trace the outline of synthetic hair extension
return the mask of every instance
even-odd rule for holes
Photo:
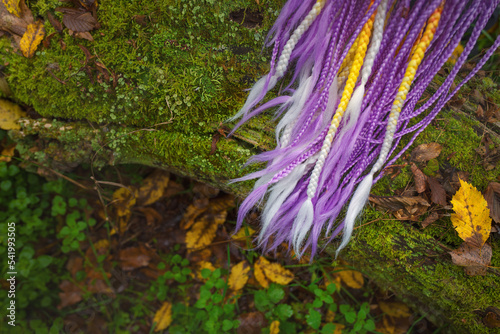
[[[252,157],[248,163],[267,162],[265,168],[234,181],[257,179],[253,190],[239,207],[237,230],[246,215],[255,206],[263,200],[262,225],[257,244],[265,250],[274,250],[283,242],[288,243],[300,259],[307,248],[314,255],[318,250],[318,241],[322,234],[331,241],[342,232],[342,240],[336,254],[348,244],[357,218],[362,212],[373,184],[383,176],[383,169],[401,156],[450,99],[484,64],[500,44],[499,37],[472,71],[450,92],[455,79],[500,0],[335,0],[302,1],[288,0],[269,34],[267,46],[274,45],[269,73],[255,83],[244,105],[231,120],[240,119],[233,131],[249,119],[271,108],[279,120],[276,129],[276,149]],[[434,77],[460,44],[466,32],[470,35],[460,55],[442,84],[428,101],[416,109],[417,103]],[[282,94],[262,103],[265,96],[281,79],[291,77]],[[396,152],[400,140],[406,135],[411,136],[409,143]],[[344,219],[337,219],[345,207],[347,211]],[[410,124],[417,116],[419,120]]]

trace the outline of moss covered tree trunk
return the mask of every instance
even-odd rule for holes
[[[269,114],[253,120],[229,139],[223,136],[231,125],[222,122],[238,110],[247,95],[243,90],[268,70],[269,50],[261,51],[265,36],[284,2],[279,0],[260,1],[138,0],[101,0],[97,13],[101,28],[91,32],[94,41],[75,38],[65,29],[60,35],[46,19],[47,45],[39,48],[33,59],[25,59],[6,37],[0,38],[2,73],[9,85],[11,93],[4,89],[1,96],[24,106],[29,112],[21,128],[10,132],[23,158],[63,172],[83,163],[99,166],[135,163],[158,167],[205,182],[242,197],[250,190],[252,183],[228,184],[229,180],[254,170],[260,166],[241,168],[245,161],[254,154],[273,147],[273,121]],[[479,314],[489,306],[499,306],[500,277],[497,269],[489,269],[486,276],[470,277],[459,267],[452,264],[448,251],[458,246],[459,240],[452,229],[430,228],[423,231],[407,223],[390,220],[388,216],[369,208],[363,220],[367,225],[358,229],[344,257],[380,285],[392,290],[439,325],[446,324],[449,332],[489,333]],[[470,112],[475,110],[479,98],[488,99],[498,104],[500,97],[497,84],[483,75],[463,89],[456,101],[467,100],[459,110],[445,109],[415,143],[438,142],[443,145],[442,161],[469,173],[471,182],[481,190],[500,174],[500,167],[486,171],[476,151],[485,132],[490,132],[494,138],[497,128],[481,125]],[[390,193],[411,181],[411,173],[407,167],[395,180],[382,179],[373,191]],[[28,3],[34,15],[45,18],[59,4],[53,1],[39,0]],[[493,240],[493,266],[500,267],[499,238]],[[451,226],[448,218],[443,218],[440,225]],[[61,13],[55,15],[61,21]]]

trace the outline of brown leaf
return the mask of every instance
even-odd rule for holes
[[[93,42],[94,40],[92,36],[89,32],[76,32],[74,36],[78,38],[87,40]]]
[[[193,188],[193,192],[202,196],[203,197],[212,198],[216,197],[219,194],[220,190],[216,188],[210,186],[204,183],[198,182],[196,182]]]
[[[33,57],[38,46],[42,41],[45,35],[45,31],[43,23],[40,19],[36,23],[30,24],[27,27],[26,31],[22,37],[20,43],[20,48],[23,54],[27,59]]]
[[[248,313],[244,313],[239,315],[238,319],[240,323],[236,333],[240,334],[261,334],[262,329],[266,327],[268,323],[265,315],[261,312],[250,312]]]
[[[61,309],[67,306],[74,305],[82,300],[82,291],[80,287],[71,282],[67,280],[63,280],[58,287],[63,291],[58,294],[61,301],[57,308]]]
[[[446,192],[444,188],[441,184],[436,178],[432,177],[428,177],[427,180],[428,183],[431,191],[431,201],[434,203],[444,206],[446,206],[447,202],[446,201]]]
[[[146,219],[148,225],[153,225],[157,223],[162,221],[162,215],[152,207],[140,207],[136,210],[143,213]]]
[[[426,180],[427,176],[423,174],[423,172],[413,163],[411,163],[411,170],[414,176],[416,189],[419,194],[425,192],[426,188]]]
[[[487,205],[490,211],[490,216],[496,223],[500,223],[500,183],[494,182],[490,182],[487,188],[484,196],[487,202]]]
[[[20,0],[2,0],[2,2],[5,6],[8,12],[18,17],[21,17],[21,13]]]
[[[407,220],[418,221],[420,216],[425,213],[430,205],[424,198],[416,196],[417,197],[393,196],[374,196],[370,195],[369,200],[373,203],[386,209],[390,210],[394,214],[397,219],[402,220]]]
[[[134,21],[144,27],[147,27],[148,23],[148,17],[145,15],[137,15],[133,16]]]
[[[47,17],[52,26],[55,28],[58,33],[62,33],[63,28],[61,22],[54,17],[49,11],[47,14]]]
[[[429,216],[425,218],[425,219],[422,223],[422,227],[425,228],[429,225],[436,221],[438,218],[439,220],[439,214],[436,212],[432,212]]]
[[[435,158],[439,156],[443,147],[440,144],[436,143],[429,143],[427,144],[422,144],[418,146],[412,151],[411,156],[411,160],[417,162],[425,162]]]
[[[212,212],[216,212],[225,211],[235,206],[235,201],[233,196],[229,195],[224,195],[226,196],[216,198],[216,199],[211,200],[209,205],[210,209]]]
[[[475,247],[468,243],[463,242],[458,249],[449,252],[452,257],[453,263],[460,266],[464,266],[466,274],[471,276],[482,275],[482,276],[486,275],[487,269],[491,262],[492,253],[492,249],[489,244],[485,243],[482,248]]]
[[[486,327],[491,328],[500,328],[500,309],[499,309],[495,307],[488,307],[482,320]]]
[[[150,252],[145,246],[141,245],[138,247],[132,247],[121,250],[119,256],[121,262],[121,266],[124,271],[129,271],[133,270],[137,268],[144,267],[148,265],[151,259]]]
[[[13,143],[3,148],[0,154],[0,161],[10,162],[12,157],[13,157],[15,152],[14,153],[17,144],[15,143]]]
[[[75,32],[87,32],[92,30],[96,28],[98,24],[97,20],[93,17],[91,13],[85,10],[72,8],[59,7],[55,9],[55,10],[64,14],[63,18],[63,22],[66,27],[71,30]]]

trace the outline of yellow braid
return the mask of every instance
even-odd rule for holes
[[[398,96],[394,101],[391,113],[396,112],[400,114],[404,99],[405,100],[411,84],[415,76],[417,70],[424,56],[425,52],[433,38],[441,16],[442,8],[440,5],[434,12],[428,20],[425,30],[413,54],[406,70],[404,78],[398,90]]]
[[[338,81],[341,82],[348,76],[349,71],[354,59],[354,55],[357,49],[360,36],[359,34],[358,36],[349,50],[340,68],[338,76]]]
[[[366,52],[369,43],[374,20],[375,14],[375,12],[364,25],[360,34],[358,37],[358,43],[352,66],[349,71],[349,75],[344,89],[342,95],[341,100],[331,123],[334,127],[330,127],[329,133],[334,133],[338,127],[349,102],[362,66]]]

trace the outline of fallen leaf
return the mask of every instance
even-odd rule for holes
[[[97,28],[98,24],[97,20],[93,17],[91,13],[85,10],[81,9],[69,8],[63,7],[59,7],[55,9],[55,10],[64,14],[63,17],[63,22],[65,26],[75,32],[87,32]]]
[[[164,330],[172,323],[172,304],[169,302],[163,302],[162,306],[161,307],[155,314],[155,315],[153,319],[153,323],[157,323],[156,324],[154,331],[157,332]]]
[[[376,196],[370,195],[369,200],[373,203],[383,208],[390,210],[394,214],[397,219],[402,220],[406,220],[419,221],[419,217],[426,212],[430,205],[424,198],[417,196],[407,197],[409,196]]]
[[[409,307],[405,304],[401,302],[386,302],[380,301],[382,302],[379,302],[380,309],[386,314],[392,317],[399,318],[409,317],[411,314]]]
[[[4,130],[17,130],[21,128],[18,122],[19,119],[26,116],[26,112],[25,114],[18,105],[6,100],[0,99],[0,128]]]
[[[213,198],[217,196],[219,194],[220,190],[216,188],[210,186],[204,183],[198,182],[196,182],[192,189],[194,193],[201,195],[202,197]]]
[[[238,316],[239,326],[237,330],[237,334],[261,334],[262,330],[267,326],[267,321],[265,315],[261,312],[251,312],[247,313],[244,313]]]
[[[362,288],[364,284],[364,280],[362,275],[359,271],[349,270],[340,270],[342,271],[336,273],[341,279],[344,284],[351,288],[356,289],[360,289]]]
[[[270,263],[264,257],[260,256],[258,260],[254,263],[254,276],[258,283],[264,288],[268,288],[269,286],[269,281],[266,277],[262,268],[263,263],[268,262],[266,263]]]
[[[490,211],[490,216],[496,223],[500,223],[500,183],[494,182],[490,182],[487,188],[484,196],[488,207]]]
[[[150,175],[145,179],[143,180],[142,184],[138,190],[137,199],[138,205],[143,206],[151,205],[162,197],[165,190],[169,184],[170,176],[168,172],[158,169]]]
[[[144,214],[145,217],[148,225],[153,225],[157,223],[162,221],[162,216],[158,211],[151,207],[140,207],[136,209],[136,210]]]
[[[138,247],[132,247],[120,250],[119,257],[121,262],[121,266],[124,271],[129,271],[133,270],[137,268],[144,267],[148,265],[151,258],[150,253],[145,246],[141,245]]]
[[[20,4],[20,0],[2,0],[2,2],[5,6],[8,12],[17,16],[17,17],[21,17],[21,11]]]
[[[443,147],[440,144],[436,143],[429,143],[427,144],[422,144],[418,146],[412,151],[411,156],[411,160],[417,162],[425,162],[435,158],[439,156]]]
[[[429,225],[436,221],[438,218],[439,220],[439,214],[437,212],[433,212],[428,216],[426,217],[422,223],[422,227],[425,228]]]
[[[274,320],[271,324],[270,326],[270,330],[269,334],[279,334],[280,330],[279,328],[280,322],[278,320]]]
[[[180,224],[180,227],[185,230],[190,228],[194,223],[197,217],[204,213],[208,208],[209,201],[208,198],[203,198],[195,200],[194,199],[193,204],[192,204],[188,206]]]
[[[491,219],[489,216],[489,211],[486,200],[478,190],[470,184],[460,179],[461,187],[453,197],[451,201],[455,213],[451,214],[451,220],[461,239],[470,244],[479,248],[485,243],[489,236],[491,229]]]
[[[486,327],[491,328],[500,328],[500,309],[499,309],[495,307],[488,307],[482,320]]]
[[[54,17],[49,11],[47,14],[47,17],[52,26],[55,28],[58,33],[62,33],[63,29],[61,22]]]
[[[190,230],[186,233],[186,237],[185,239],[188,250],[192,250],[205,247],[211,243],[215,237],[219,224],[222,224],[225,220],[228,212],[222,212],[216,215],[205,215],[195,223]]]
[[[427,180],[429,187],[431,191],[431,201],[434,203],[444,206],[446,206],[447,202],[446,201],[446,192],[444,188],[441,184],[436,178],[432,177],[428,177]]]
[[[92,36],[89,32],[77,32],[73,35],[78,38],[87,40],[93,42],[94,40]]]
[[[255,230],[248,226],[245,226],[239,230],[238,233],[237,233],[231,237],[234,240],[243,240],[251,238],[251,237],[255,232]]]
[[[242,261],[232,267],[230,275],[228,281],[228,285],[231,290],[236,291],[243,289],[249,278],[248,274],[250,270],[249,264],[245,261]]]
[[[3,149],[0,155],[0,161],[9,162],[10,162],[12,157],[14,156],[14,152],[16,147],[16,143],[13,143],[4,148]]]
[[[290,270],[286,269],[278,263],[273,263],[261,256],[259,259],[259,265],[263,272],[266,278],[271,281],[282,285],[286,285],[290,283],[294,278],[294,274]],[[259,281],[261,285],[264,283]]]
[[[36,23],[30,24],[27,27],[26,31],[22,37],[20,43],[20,47],[21,51],[26,58],[30,58],[33,57],[38,46],[42,41],[45,35],[45,31],[43,23],[40,19]]]
[[[225,211],[235,206],[235,201],[233,196],[229,195],[225,195],[225,196],[217,198],[211,200],[209,206],[212,211],[212,212],[216,212]]]
[[[120,187],[114,192],[112,197],[113,199],[113,205],[116,210],[117,216],[125,216],[130,215],[131,209],[136,203],[136,198],[135,193],[132,189],[124,187]]]
[[[377,322],[376,327],[376,331],[380,333],[387,334],[406,334],[411,324],[408,318],[395,318],[384,314],[381,321]]]
[[[203,269],[208,269],[213,272],[216,269],[211,262],[202,260],[197,265],[196,278],[200,280],[205,280],[202,276],[201,272],[202,272]]]
[[[71,282],[67,280],[63,280],[58,287],[63,291],[59,293],[60,303],[56,308],[61,309],[68,306],[76,304],[82,300],[82,291],[80,287]]]
[[[473,276],[480,275],[484,276],[487,271],[487,266],[489,266],[491,262],[492,253],[492,249],[490,245],[486,243],[480,248],[472,245],[464,241],[459,248],[449,252],[452,257],[452,260],[455,265],[464,266],[465,271],[467,275]]]
[[[416,189],[419,194],[424,192],[426,189],[426,180],[427,176],[413,163],[411,163],[411,170],[414,176]]]

